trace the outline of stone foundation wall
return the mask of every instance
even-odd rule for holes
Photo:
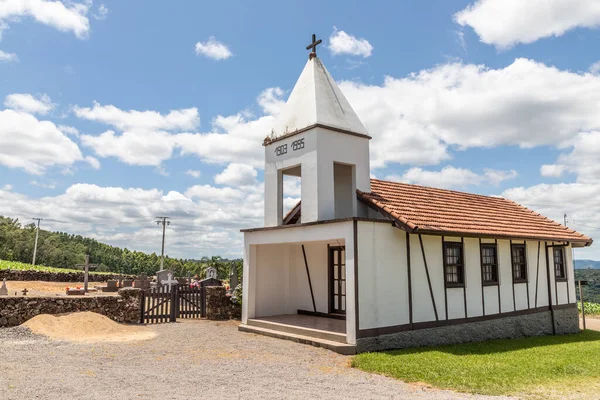
[[[71,297],[0,297],[0,327],[6,327],[17,326],[39,314],[50,314],[55,315],[83,311],[89,311],[101,314],[118,322],[131,323],[139,323],[140,315],[140,307],[141,289],[125,288],[118,291],[121,296]]]
[[[553,335],[551,311],[542,311],[535,313],[494,319],[476,322],[401,332],[373,337],[357,339],[356,353],[427,346],[434,346],[501,339],[548,335]],[[579,333],[579,323],[577,307],[572,307],[554,310],[556,334]]]
[[[210,320],[218,320],[241,319],[241,307],[232,303],[229,297],[227,296],[225,287],[219,286],[212,287],[206,287],[206,317]]]
[[[61,282],[84,282],[84,272],[60,272],[60,273],[29,270],[24,271],[16,270],[0,270],[0,283],[5,277],[7,281],[38,281]],[[135,276],[131,275],[107,274],[97,274],[89,273],[89,282],[104,282],[108,280],[118,280],[120,276],[124,279],[135,279]]]

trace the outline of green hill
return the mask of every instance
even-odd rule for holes
[[[600,269],[600,261],[596,261],[592,260],[583,259],[581,260],[576,260],[574,261],[574,265],[575,269]]]
[[[111,272],[136,275],[143,273],[147,275],[152,275],[160,269],[160,257],[155,253],[149,254],[108,245],[93,239],[62,232],[52,232],[40,229],[36,259],[36,264],[54,268],[71,269],[77,264],[85,263],[85,255],[89,254],[91,263],[99,265],[98,272]],[[34,224],[23,225],[16,219],[0,216],[0,260],[13,261],[24,263],[32,263],[36,228]],[[179,276],[196,275],[203,277],[206,269],[210,266],[217,267],[219,279],[227,279],[232,268],[237,268],[240,277],[242,272],[242,265],[241,260],[224,260],[217,256],[209,258],[205,257],[200,260],[188,260],[165,257],[164,268],[173,270]]]

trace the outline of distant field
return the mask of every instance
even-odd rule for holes
[[[74,269],[59,268],[49,267],[38,265],[34,266],[30,264],[10,261],[0,260],[0,270],[18,270],[22,271],[31,270],[46,272],[55,273],[82,273],[82,270]],[[89,272],[92,274],[109,274],[111,273],[95,272]]]

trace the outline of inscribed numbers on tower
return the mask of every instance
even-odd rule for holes
[[[301,138],[291,143],[290,147],[291,147],[292,151],[297,151],[303,149],[304,149],[305,144],[304,143],[304,138]],[[280,156],[288,153],[288,144],[283,144],[277,147],[276,147],[274,151],[276,156]]]

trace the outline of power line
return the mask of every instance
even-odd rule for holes
[[[166,225],[170,225],[170,221],[168,221],[169,217],[163,216],[158,216],[155,221],[158,225],[162,224],[162,241],[161,262],[161,270],[165,269],[164,268],[164,251],[165,243]]]
[[[35,265],[36,261],[36,257],[38,241],[40,224],[40,221],[44,219],[40,218],[32,218],[32,219],[37,221],[37,225],[36,232],[34,248],[33,256],[32,265]]]

